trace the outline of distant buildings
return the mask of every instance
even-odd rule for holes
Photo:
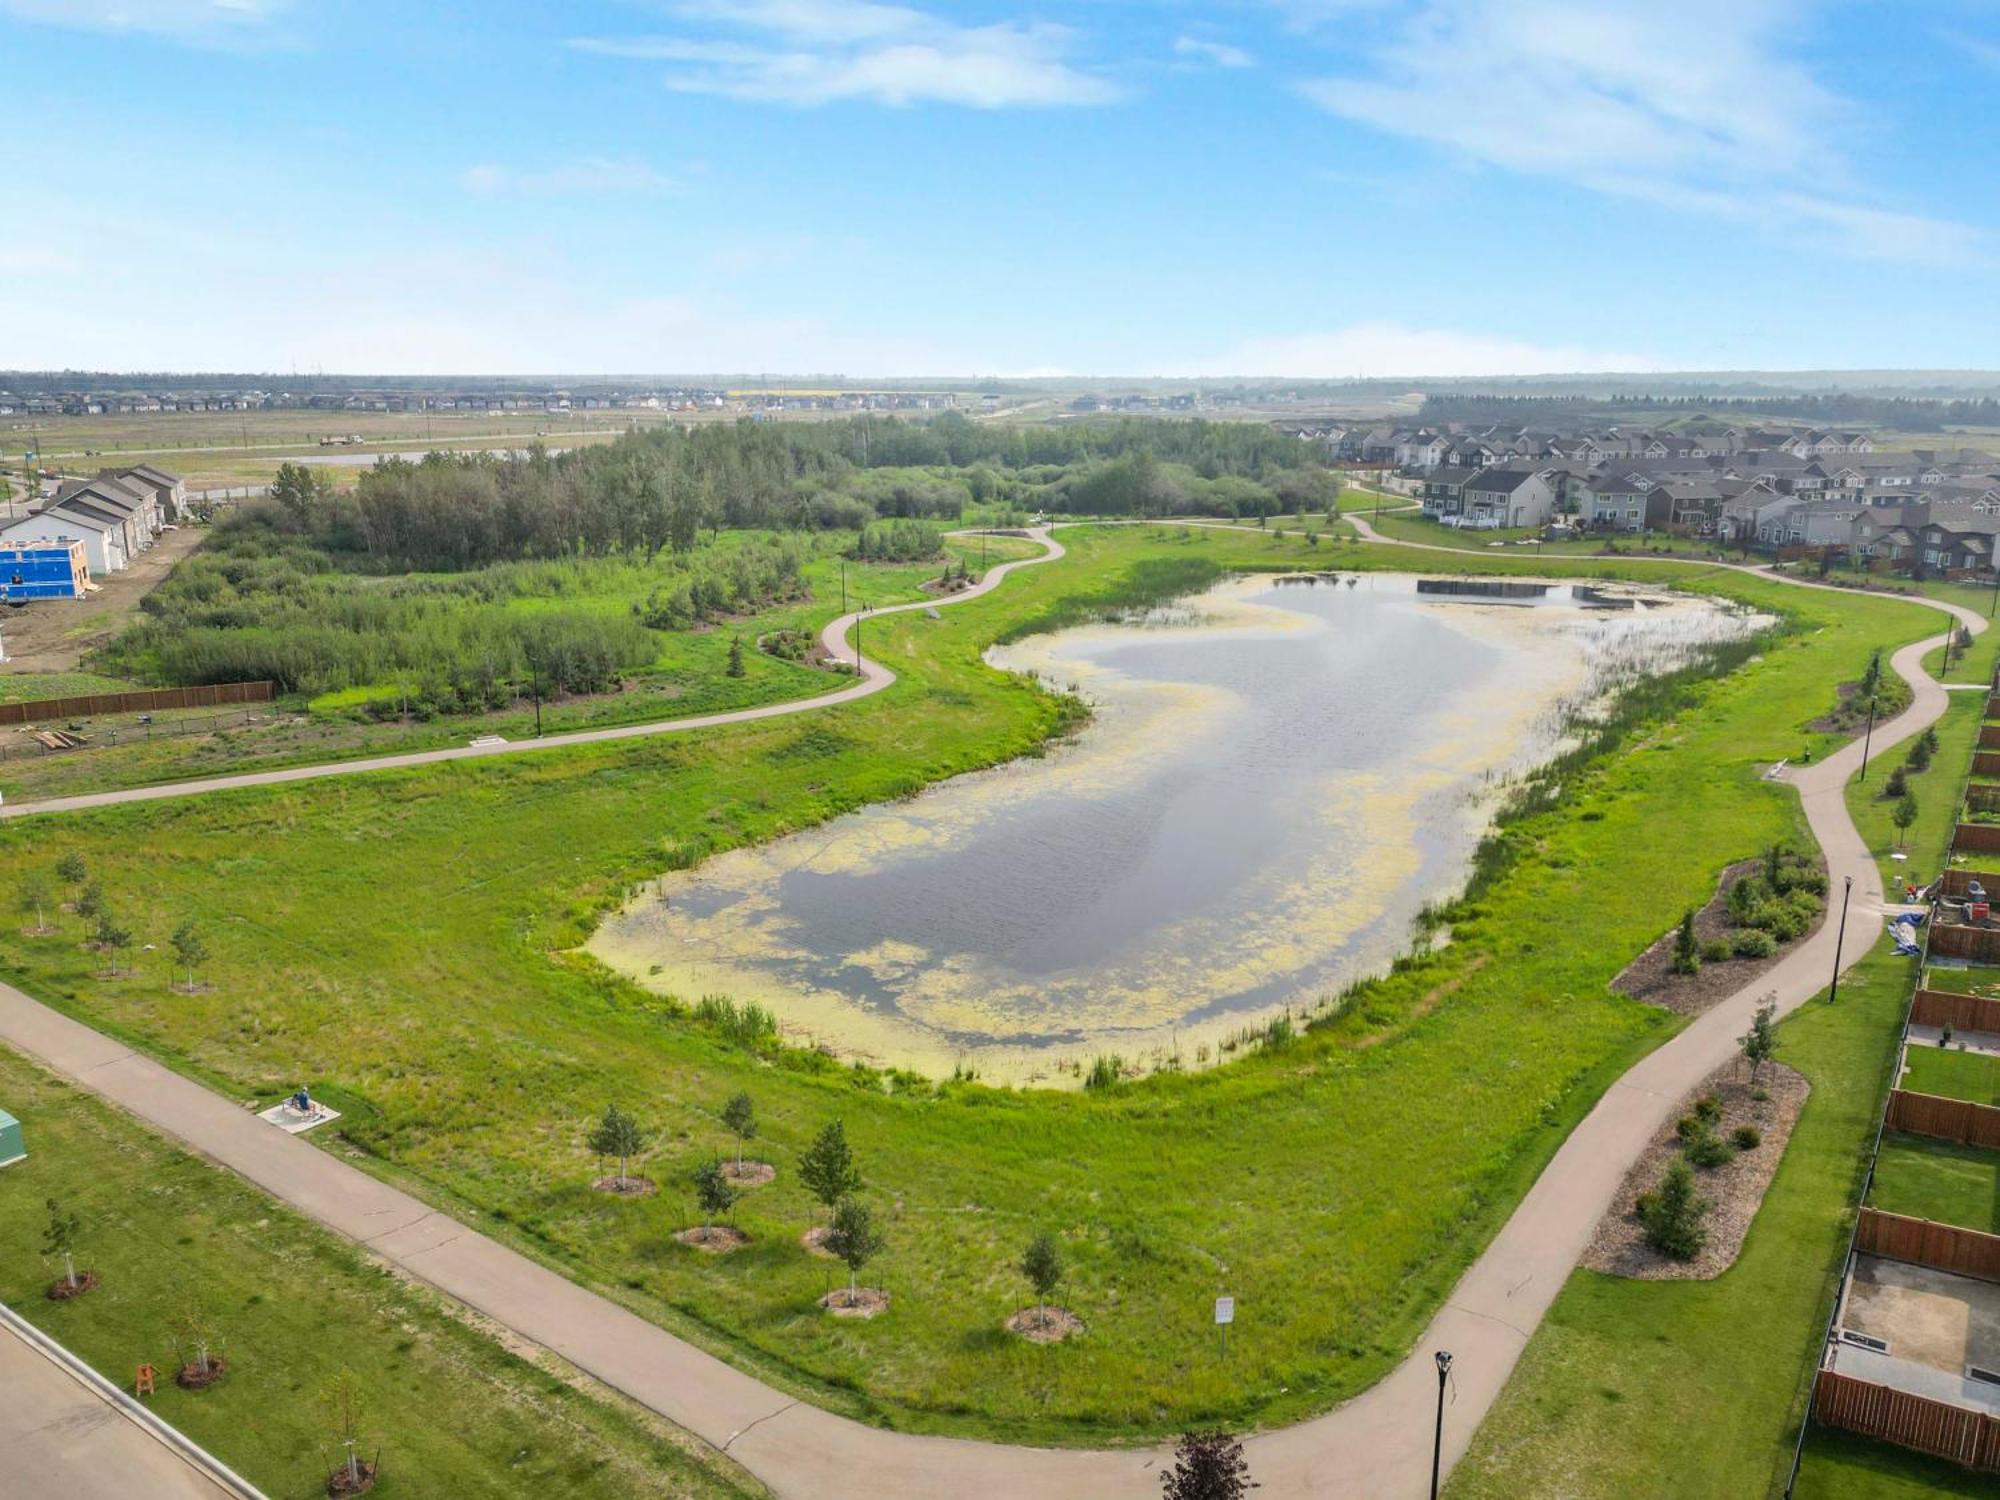
[[[114,470],[107,469],[94,478],[67,482],[26,516],[0,526],[0,548],[35,551],[74,546],[80,549],[84,566],[68,594],[44,594],[39,597],[75,597],[88,590],[91,574],[106,575],[123,570],[142,552],[150,548],[165,527],[185,518],[186,490],[180,477],[149,464]]]

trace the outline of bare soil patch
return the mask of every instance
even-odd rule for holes
[[[722,1174],[725,1180],[738,1187],[749,1188],[766,1185],[775,1179],[775,1167],[771,1164],[758,1161],[745,1160],[739,1164],[733,1161],[723,1163]]]
[[[1032,1342],[1043,1344],[1057,1343],[1081,1332],[1084,1326],[1080,1318],[1065,1309],[1046,1305],[1038,1305],[1021,1309],[1009,1318],[1005,1326],[1008,1332]]]
[[[212,983],[204,982],[197,982],[193,984],[177,983],[170,984],[170,989],[173,993],[185,996],[195,996],[212,992],[216,988]]]
[[[726,1254],[748,1243],[748,1235],[727,1226],[712,1225],[695,1227],[677,1232],[673,1237],[677,1242],[713,1254]]]
[[[1783,959],[1795,944],[1780,944],[1771,955],[1761,958],[1704,959],[1696,974],[1676,974],[1671,967],[1680,923],[1677,916],[1671,927],[1612,981],[1612,990],[1645,1003],[1656,1004],[1683,1015],[1698,1015],[1757,979]],[[1761,860],[1755,857],[1729,866],[1721,875],[1715,896],[1695,914],[1696,943],[1729,942],[1735,929],[1729,922],[1726,899],[1736,880],[1759,871]],[[1812,935],[1825,920],[1826,905],[1823,901],[1820,916],[1800,941]]]
[[[205,1372],[195,1361],[183,1365],[175,1376],[176,1383],[185,1389],[193,1391],[205,1389],[219,1382],[225,1375],[228,1367],[227,1362],[219,1356],[210,1355]]]
[[[7,624],[7,672],[54,673],[76,671],[83,657],[123,629],[148,593],[169,573],[175,563],[199,546],[208,533],[202,528],[186,526],[163,534],[151,548],[137,555],[128,569],[98,577],[99,591],[88,600],[41,600],[9,613]]]
[[[809,1253],[821,1258],[830,1259],[837,1258],[825,1244],[831,1233],[830,1226],[816,1226],[804,1232],[800,1238],[800,1242]]]
[[[1747,1065],[1737,1061],[1725,1065],[1686,1096],[1627,1175],[1613,1203],[1597,1227],[1580,1263],[1590,1270],[1638,1279],[1708,1280],[1720,1274],[1735,1261],[1810,1090],[1804,1076],[1778,1062],[1766,1064],[1755,1087],[1749,1081]],[[1709,1093],[1721,1099],[1723,1110],[1713,1129],[1725,1140],[1744,1124],[1757,1128],[1763,1140],[1717,1168],[1695,1171],[1696,1190],[1713,1204],[1703,1220],[1709,1239],[1698,1257],[1684,1263],[1663,1255],[1647,1243],[1635,1209],[1640,1194],[1656,1189],[1669,1164],[1681,1154],[1675,1126],[1680,1116],[1693,1113],[1696,1101]],[[1761,1102],[1753,1097],[1759,1087],[1770,1096]]]
[[[73,1287],[66,1277],[59,1277],[45,1289],[48,1300],[62,1302],[81,1297],[97,1286],[99,1282],[98,1274],[91,1270],[79,1270],[77,1274],[76,1283]]]
[[[60,929],[52,925],[40,925],[20,928],[20,935],[29,938],[38,938],[56,935]]]
[[[657,1185],[649,1178],[637,1174],[620,1176],[616,1174],[597,1179],[593,1184],[594,1190],[620,1196],[635,1197],[650,1196],[658,1191]]]
[[[342,1497],[368,1493],[374,1488],[376,1481],[376,1467],[373,1462],[358,1459],[351,1474],[347,1464],[341,1463],[329,1474],[326,1485],[326,1494],[336,1500]]]
[[[878,1288],[858,1287],[853,1289],[839,1288],[819,1299],[819,1305],[837,1317],[870,1319],[887,1309],[890,1300],[887,1293]]]

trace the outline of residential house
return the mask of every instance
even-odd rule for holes
[[[1464,484],[1462,492],[1463,513],[1469,524],[1500,527],[1538,527],[1547,524],[1556,507],[1556,493],[1547,471],[1519,468],[1487,468]]]

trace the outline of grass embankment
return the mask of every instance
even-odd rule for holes
[[[1736,1265],[1711,1282],[1647,1282],[1573,1272],[1450,1484],[1457,1500],[1557,1491],[1572,1496],[1753,1496],[1782,1488],[1851,1227],[1853,1206],[1891,1076],[1916,960],[1896,958],[1886,937],[1841,983],[1837,1005],[1811,1001],[1780,1025],[1781,1060],[1804,1073],[1814,1087]],[[1956,793],[1981,719],[1976,705],[1955,705],[1938,727],[1942,747],[1923,780]],[[1814,1437],[1812,1465],[1797,1494],[1845,1497],[1876,1493],[1844,1479],[1846,1448],[1823,1447]],[[1875,848],[1888,817],[1869,787],[1849,783],[1848,808]],[[1917,858],[1935,867],[1949,842],[1949,819],[1912,829]],[[1871,1454],[1868,1472],[1915,1473]]]
[[[1451,910],[1452,944],[1357,992],[1337,1022],[1274,1051],[1200,1075],[1162,1075],[1086,1096],[897,1081],[792,1054],[761,1058],[590,963],[561,957],[634,882],[704,852],[777,835],[1034,748],[1069,719],[1065,706],[981,665],[986,644],[1103,607],[1198,587],[1224,569],[1312,565],[1301,539],[1136,526],[1064,533],[1072,556],[931,620],[920,611],[875,622],[870,649],[902,674],[891,690],[814,718],[91,813],[0,830],[19,869],[43,872],[68,849],[84,854],[120,917],[151,942],[193,914],[216,949],[210,995],[170,994],[163,956],[112,982],[71,933],[8,947],[24,981],[44,997],[236,1095],[274,1096],[305,1082],[350,1112],[340,1127],[387,1171],[696,1340],[828,1405],[904,1426],[1073,1442],[1171,1430],[1196,1421],[1286,1422],[1366,1387],[1396,1360],[1589,1102],[1675,1023],[1663,1012],[1606,996],[1606,982],[1684,909],[1706,900],[1722,867],[1800,828],[1794,799],[1757,777],[1759,764],[1833,742],[1804,730],[1878,647],[1920,635],[1929,620],[1892,601],[1818,595],[1731,573],[1647,569],[1793,616],[1794,628],[1729,677],[1661,687],[1614,756],[1562,770],[1564,801],[1512,823],[1486,853],[1481,890]],[[889,1236],[874,1278],[895,1294],[891,1312],[863,1326],[831,1322],[814,1305],[832,1274],[797,1245],[815,1212],[796,1182],[796,1155],[824,1121],[844,1119]],[[688,1215],[690,1171],[727,1142],[716,1112],[738,1087],[752,1091],[766,1126],[756,1149],[780,1169],[734,1216],[752,1244],[727,1258],[700,1255],[670,1241]],[[1027,1294],[1014,1267],[1031,1234],[1060,1233],[1085,1337],[1057,1348],[1026,1347],[999,1330]],[[615,1203],[591,1192],[584,1129],[612,1098],[638,1113],[656,1145],[642,1169],[665,1183],[659,1199]],[[1239,1298],[1229,1363],[1212,1358],[1207,1312],[1218,1291]],[[1550,571],[1547,562],[1475,558],[1476,571]],[[1347,567],[1411,561],[1353,548]]]
[[[358,722],[356,710],[370,701],[389,714],[401,706],[395,684],[378,684],[319,697],[307,717],[266,710],[272,722],[196,736],[168,736],[175,714],[156,714],[157,737],[149,737],[134,715],[93,721],[91,749],[0,761],[0,792],[18,801],[136,785],[462,744],[479,735],[531,740],[539,716],[527,699],[494,712],[444,715],[406,724]],[[811,597],[697,629],[653,633],[658,655],[629,678],[625,692],[544,702],[538,720],[545,734],[714,713],[831,693],[853,683],[852,676],[811,668],[753,648],[758,639],[787,629],[814,636],[841,611],[843,570],[849,607],[902,603],[929,597],[922,585],[942,572],[943,563],[887,564],[845,562],[830,548],[820,550],[804,570]],[[557,608],[623,618],[663,575],[662,570],[620,558],[576,564],[574,590],[511,599],[506,607],[525,614]],[[973,568],[1037,554],[1040,547],[1021,539],[997,537],[952,539],[946,549]],[[728,675],[732,641],[743,640],[743,677]],[[215,711],[198,710],[179,716],[207,722]],[[143,684],[121,681],[94,690],[126,689]]]
[[[7,1170],[0,1210],[0,1298],[120,1385],[129,1385],[138,1364],[151,1363],[161,1372],[150,1407],[274,1497],[314,1494],[343,1451],[324,1397],[328,1382],[346,1372],[362,1394],[361,1453],[382,1458],[381,1495],[724,1496],[763,1491],[722,1455],[607,1393],[592,1393],[554,1363],[530,1364],[445,1310],[433,1293],[395,1277],[238,1179],[168,1144],[119,1112],[8,1052],[0,1051],[0,1099],[25,1122],[29,1156]],[[96,1271],[102,1284],[78,1300],[52,1303],[43,1292],[64,1268],[41,1253],[49,1197],[83,1221],[78,1267]],[[173,1327],[191,1305],[229,1368],[221,1383],[203,1392],[185,1392],[170,1379],[186,1344]]]

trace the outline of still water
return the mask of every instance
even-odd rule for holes
[[[1046,756],[955,779],[910,802],[873,807],[810,831],[668,876],[602,925],[589,949],[641,983],[688,998],[716,992],[769,1005],[793,1035],[853,1056],[941,1073],[969,1063],[986,1079],[1060,1084],[1101,1051],[1154,1067],[1173,1054],[1190,1066],[1244,1028],[1311,1007],[1407,950],[1419,907],[1458,888],[1505,778],[1551,753],[1570,718],[1623,676],[1677,666],[1697,644],[1757,628],[1758,618],[1698,598],[1541,587],[1502,598],[1408,576],[1237,580],[1165,609],[995,648],[991,662],[1085,694],[1096,715],[1074,742]]]

